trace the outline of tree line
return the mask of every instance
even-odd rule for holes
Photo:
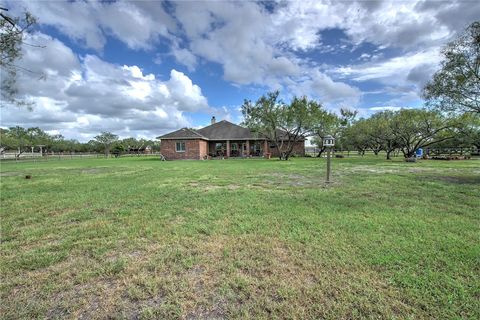
[[[332,135],[336,140],[336,149],[355,150],[362,154],[367,150],[372,150],[376,155],[383,150],[386,154],[387,159],[391,159],[392,153],[396,151],[401,152],[406,159],[414,156],[417,149],[428,147],[475,147],[480,150],[480,116],[467,113],[456,115],[443,113],[439,110],[421,109],[402,109],[395,111],[380,111],[367,118],[357,118],[358,112],[342,109],[338,115],[325,109],[321,104],[305,97],[294,97],[290,103],[285,103],[279,99],[279,92],[275,91],[263,96],[255,103],[246,100],[242,106],[242,111],[244,115],[244,124],[253,130],[257,135],[270,139],[279,151],[281,160],[288,160],[292,153],[294,144],[306,138],[311,138],[312,143],[319,148],[319,158],[325,150],[323,140],[325,136]]]
[[[342,130],[338,131],[340,148],[357,151],[362,154],[367,150],[371,150],[377,155],[384,150],[387,159],[391,159],[391,155],[395,152],[401,152],[406,159],[414,156],[416,151],[421,148],[434,147],[440,148],[451,147],[463,147],[467,148],[474,147],[480,150],[480,117],[467,114],[456,116],[448,116],[437,110],[419,109],[401,109],[397,111],[380,111],[367,118],[354,121]]]
[[[318,156],[325,150],[321,140],[327,135],[335,136],[339,149],[357,150],[361,153],[371,149],[376,155],[381,151],[385,151],[387,159],[391,159],[391,154],[396,151],[401,152],[405,158],[413,157],[417,149],[428,147],[475,147],[480,150],[480,21],[474,21],[456,39],[445,46],[442,51],[443,59],[439,69],[423,88],[423,97],[426,102],[424,108],[418,109],[405,108],[395,111],[383,111],[375,113],[371,117],[357,119],[358,112],[342,108],[339,115],[328,111],[320,103],[305,97],[295,97],[288,103],[283,102],[279,97],[278,91],[268,93],[254,102],[246,99],[241,107],[244,118],[243,124],[252,129],[257,135],[271,140],[280,152],[280,159],[288,160],[296,143],[308,137],[320,150]]]
[[[56,153],[61,152],[76,152],[80,153],[85,152],[94,152],[103,153],[107,156],[111,153],[119,154],[122,153],[137,153],[142,152],[146,147],[150,147],[152,151],[159,151],[159,140],[140,139],[132,138],[121,139],[115,134],[108,132],[103,132],[87,142],[80,142],[74,139],[67,139],[60,134],[50,134],[37,127],[27,128],[17,126],[6,129],[0,128],[0,150],[3,152],[10,150],[14,150],[17,158],[22,154],[28,152],[32,152],[32,146],[34,152],[52,152]]]

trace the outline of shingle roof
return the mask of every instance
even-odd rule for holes
[[[198,130],[196,131],[210,140],[235,140],[254,139],[254,137],[249,129],[240,126],[232,123],[225,120],[223,120]]]
[[[237,125],[225,120],[223,120],[197,130],[185,128],[158,137],[158,139],[192,139],[215,140],[253,140],[258,139],[263,140],[264,138],[255,135],[250,129]],[[277,135],[282,136],[282,131],[279,129]]]
[[[209,139],[205,137],[193,129],[185,128],[183,128],[176,131],[166,134],[162,136],[158,137],[158,139],[203,139],[207,140]]]

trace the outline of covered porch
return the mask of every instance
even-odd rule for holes
[[[269,150],[269,145],[267,140],[220,140],[216,141],[208,141],[208,153],[210,157],[222,157],[226,158],[235,157],[263,157],[270,153]]]

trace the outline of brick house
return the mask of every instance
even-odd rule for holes
[[[187,159],[206,159],[209,157],[248,157],[252,156],[261,157],[269,154],[274,157],[279,155],[278,149],[267,139],[256,136],[251,130],[224,120],[216,122],[214,117],[212,117],[211,125],[195,130],[196,129],[183,128],[164,135],[157,138],[161,140],[160,149],[161,154],[168,160]],[[303,139],[295,143],[293,150],[293,154],[303,156],[305,153],[305,140]]]

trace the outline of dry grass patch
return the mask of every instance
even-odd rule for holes
[[[335,263],[317,258],[315,252],[274,238],[249,235],[235,237],[218,235],[194,239],[184,239],[139,245],[132,251],[124,251],[120,248],[115,249],[98,259],[76,256],[52,266],[28,272],[19,283],[11,284],[7,295],[3,297],[3,315],[7,318],[21,315],[24,307],[35,307],[36,316],[49,318],[94,319],[117,318],[136,319],[145,318],[214,319],[249,318],[325,318],[398,317],[402,315],[419,315],[402,298],[401,292],[389,285],[373,271],[355,264]]]

